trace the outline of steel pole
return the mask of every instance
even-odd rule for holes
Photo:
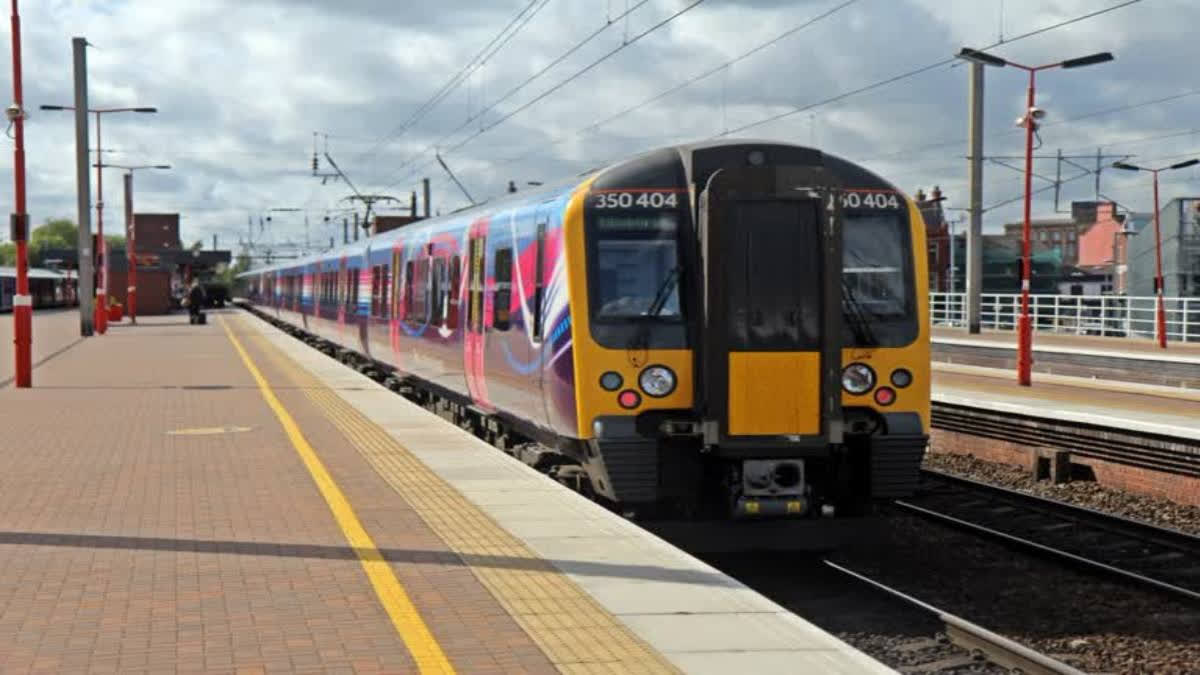
[[[32,306],[28,278],[28,216],[26,212],[26,186],[23,120],[24,114],[20,30],[18,0],[13,0],[11,21],[12,35],[14,104],[19,111],[12,123],[15,143],[14,162],[15,209],[11,219],[11,236],[16,248],[16,292],[13,298],[14,320],[15,387],[28,388],[32,383],[31,345],[32,339]]]
[[[1022,231],[1022,267],[1020,316],[1018,322],[1018,355],[1017,372],[1019,386],[1031,386],[1032,346],[1032,329],[1030,317],[1031,251],[1031,225],[1033,124],[1032,112],[1035,98],[1035,71],[1031,70],[1027,98],[1027,106],[1025,115],[1026,143],[1024,182],[1024,215]]]
[[[108,269],[107,248],[103,230],[103,195],[102,184],[103,166],[101,148],[101,112],[95,112],[97,132],[97,160],[96,165],[97,193],[96,210],[98,269],[96,293],[96,317],[95,322],[97,333],[102,335],[106,333],[107,327],[107,273]]]
[[[983,244],[982,233],[984,102],[984,65],[973,61],[970,65],[969,94],[970,99],[968,129],[970,140],[969,174],[969,223],[966,246],[966,323],[969,334],[978,334],[981,329],[982,251]]]
[[[1167,345],[1166,324],[1162,268],[1161,234],[1160,230],[1158,170],[1152,170],[1153,178],[1154,216],[1156,267],[1155,285],[1156,295],[1156,337],[1159,347],[1165,349]]]
[[[88,171],[89,143],[86,52],[87,43],[86,38],[76,37],[72,39],[74,76],[74,102],[76,141],[77,216],[79,221],[78,240],[78,283],[77,295],[80,309],[81,335],[85,337],[92,336],[94,328],[93,269],[93,257],[90,220],[90,179]]]
[[[135,225],[133,211],[133,191],[132,187],[133,179],[133,171],[129,170],[123,176],[125,199],[126,245],[128,272],[127,277],[127,294],[126,298],[128,313],[132,324],[136,325],[137,321],[136,305],[137,283],[137,270]]]

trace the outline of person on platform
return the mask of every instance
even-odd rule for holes
[[[192,322],[195,323],[202,313],[202,309],[206,300],[206,293],[203,287],[198,280],[193,279],[187,295],[189,315]]]

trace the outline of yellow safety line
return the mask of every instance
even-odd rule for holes
[[[422,673],[455,673],[454,669],[376,545],[361,523],[348,500],[302,433],[295,420],[279,400],[266,380],[223,317],[219,317],[225,332],[248,370],[257,383],[262,396],[276,416],[324,498],[349,544],[355,551],[381,603]]]

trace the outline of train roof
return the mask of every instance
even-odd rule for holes
[[[55,270],[44,268],[29,268],[27,276],[31,279],[66,279],[66,274]],[[0,278],[16,278],[16,267],[0,266]]]
[[[659,147],[634,155],[605,163],[601,166],[567,178],[541,186],[505,195],[425,220],[415,222],[437,227],[510,206],[538,203],[556,198],[594,176],[601,180],[620,169],[631,167],[671,154],[682,159],[690,180],[703,182],[708,173],[692,161],[697,152],[719,153],[724,148],[754,146],[763,149],[774,148],[795,157],[803,157],[831,170],[839,176],[846,187],[854,188],[887,189],[905,194],[891,183],[856,163],[818,149],[784,142],[762,139],[717,139]],[[399,228],[316,254],[249,270],[239,276],[248,276],[283,269],[300,267],[324,260],[361,255],[373,243],[389,243],[404,235],[409,226]]]

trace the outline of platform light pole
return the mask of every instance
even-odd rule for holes
[[[1057,68],[1070,69],[1112,61],[1114,57],[1110,52],[1104,52],[1039,66],[1030,66],[1016,63],[979,50],[963,48],[957,56],[971,62],[998,67],[1009,65],[1029,73],[1026,110],[1016,124],[1026,129],[1024,180],[1024,208],[1022,234],[1021,313],[1018,322],[1018,352],[1017,367],[1018,383],[1022,386],[1031,386],[1032,348],[1032,324],[1030,316],[1031,247],[1032,158],[1034,137],[1040,120],[1045,112],[1035,106],[1035,78],[1037,72]]]
[[[99,168],[115,168],[124,170],[123,178],[126,239],[126,249],[128,269],[127,284],[127,308],[131,323],[136,325],[137,313],[136,314],[137,280],[136,237],[134,223],[132,187],[133,171],[147,169],[168,170],[172,168],[170,164],[148,165],[132,165],[106,164],[99,162],[95,166]]]
[[[103,209],[102,162],[96,162],[97,188],[96,212],[97,218],[97,252],[100,262],[97,275],[95,317],[94,322],[98,334],[105,334],[107,327],[107,291],[108,265],[107,248],[103,232]],[[97,139],[97,158],[100,158],[101,140],[101,120],[103,114],[125,112],[148,113],[157,113],[157,107],[118,107],[116,108],[88,108],[87,112],[95,114]],[[44,105],[39,107],[46,111],[75,110],[72,106]]]
[[[1132,171],[1145,171],[1151,173],[1153,177],[1154,221],[1156,265],[1155,285],[1156,303],[1156,337],[1159,347],[1165,349],[1167,345],[1167,338],[1162,266],[1162,258],[1160,224],[1159,185],[1158,174],[1163,171],[1174,170],[1194,166],[1200,163],[1200,159],[1195,158],[1181,162],[1165,167],[1154,169],[1138,166],[1123,162],[1116,162],[1112,165],[1114,168]]]
[[[16,287],[13,300],[15,361],[15,387],[28,388],[32,383],[31,345],[32,339],[32,306],[28,278],[28,215],[26,211],[26,188],[24,138],[23,88],[18,0],[12,0],[12,10],[11,23],[14,103],[5,110],[13,129],[14,147],[14,185],[15,189],[14,210],[10,220],[10,237],[16,246]]]

